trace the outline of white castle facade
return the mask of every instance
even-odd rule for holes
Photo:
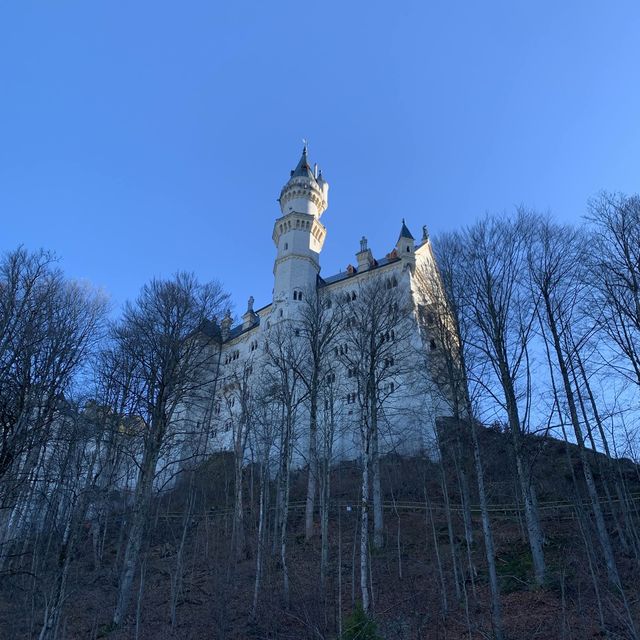
[[[319,373],[315,412],[310,406],[309,389],[301,380],[291,392],[294,396],[294,444],[292,456],[294,465],[304,465],[309,455],[310,416],[313,410],[319,450],[328,445],[333,459],[354,459],[362,452],[362,423],[372,406],[364,391],[351,315],[357,304],[361,316],[369,303],[361,298],[375,292],[376,304],[389,305],[389,313],[370,308],[382,328],[375,336],[379,370],[375,395],[379,452],[416,453],[425,452],[433,456],[435,419],[452,413],[448,403],[430,378],[430,361],[437,356],[439,346],[420,318],[432,302],[430,292],[424,289],[424,274],[437,272],[426,228],[420,241],[415,240],[402,219],[400,234],[391,252],[376,260],[363,236],[354,263],[343,272],[328,277],[321,274],[320,255],[328,232],[320,220],[328,205],[329,185],[317,169],[310,166],[306,145],[301,158],[279,196],[281,215],[275,220],[272,238],[276,248],[273,301],[254,311],[252,297],[239,325],[234,326],[229,312],[216,330],[217,351],[215,383],[203,387],[198,401],[181,410],[178,421],[201,427],[206,444],[198,443],[199,450],[233,450],[244,437],[253,457],[260,447],[246,423],[264,421],[265,408],[254,405],[261,393],[263,402],[279,403],[276,399],[265,400],[265,391],[279,375],[273,364],[274,342],[288,336],[290,345],[307,340],[300,329],[308,320],[309,298],[315,296],[342,315],[342,329],[332,338]],[[296,367],[309,367],[302,347],[298,354],[303,361],[291,366],[291,376],[285,384],[295,385]],[[183,440],[181,457],[194,452],[194,438]],[[272,408],[273,421],[283,421],[284,409]],[[400,300],[402,313],[389,324],[389,318],[397,313]],[[272,434],[275,448],[278,444],[278,425]]]

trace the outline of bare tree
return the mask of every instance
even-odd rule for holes
[[[289,569],[287,562],[287,529],[289,512],[290,480],[291,467],[295,445],[297,420],[301,407],[307,396],[300,374],[305,356],[301,343],[295,334],[296,328],[291,320],[282,320],[275,323],[265,337],[265,372],[268,381],[266,387],[271,395],[272,402],[276,403],[280,410],[280,437],[277,504],[280,559],[283,575],[283,591],[285,607],[289,608],[290,598]]]
[[[234,511],[232,539],[236,560],[247,558],[249,552],[245,534],[243,488],[243,471],[245,464],[246,447],[256,409],[255,402],[256,390],[254,386],[256,378],[252,377],[254,369],[253,358],[249,358],[246,362],[234,368],[225,376],[222,391],[222,398],[219,402],[224,403],[224,409],[221,413],[221,417],[225,424],[225,430],[231,429],[232,445],[234,457]]]
[[[47,461],[53,453],[52,443],[61,425],[61,416],[66,408],[65,395],[70,394],[101,334],[106,308],[106,298],[87,286],[66,280],[59,269],[55,268],[50,255],[42,252],[31,254],[22,249],[7,255],[0,264],[0,421],[2,437],[0,444],[0,542],[8,543],[19,536],[23,526],[28,526],[39,511],[33,500],[36,490],[41,484]]]
[[[304,292],[303,299],[299,305],[296,327],[301,343],[301,347],[305,353],[300,372],[300,378],[306,390],[309,418],[309,437],[307,458],[308,476],[305,516],[305,536],[308,541],[313,536],[313,516],[318,483],[318,427],[319,401],[323,376],[329,370],[330,358],[335,341],[341,330],[341,306],[333,304],[332,297],[316,288]]]
[[[385,407],[389,405],[403,375],[413,364],[411,350],[408,346],[412,329],[411,308],[408,291],[398,285],[397,275],[392,274],[381,283],[371,280],[362,282],[356,289],[344,295],[343,308],[343,343],[334,347],[334,353],[345,366],[347,377],[352,379],[347,397],[347,403],[352,405],[355,412],[353,419],[360,432],[362,467],[360,563],[362,602],[364,611],[369,611],[370,601],[368,586],[369,579],[368,544],[370,494],[373,493],[374,547],[381,548],[384,542],[380,469],[380,423]]]
[[[461,236],[463,247],[461,268],[465,269],[466,309],[470,314],[469,322],[475,331],[470,341],[483,366],[480,380],[487,391],[506,413],[512,439],[519,485],[524,504],[524,511],[536,582],[542,584],[545,578],[545,565],[542,534],[530,461],[527,457],[523,435],[526,431],[530,402],[529,370],[527,361],[537,300],[532,298],[524,282],[528,241],[527,235],[530,231],[529,216],[521,209],[514,220],[500,219],[488,217],[463,232]],[[526,402],[524,412],[520,406],[519,399],[520,391],[524,393]],[[499,394],[491,387],[495,380],[498,384]],[[519,391],[518,386],[524,377],[524,383]]]
[[[589,257],[592,279],[595,285],[594,308],[598,310],[597,319],[615,347],[620,357],[615,369],[640,386],[640,195],[628,197],[621,194],[604,193],[590,202],[588,219],[594,224]]]
[[[529,233],[532,243],[528,258],[533,297],[540,297],[541,303],[537,312],[548,329],[552,348],[560,374],[571,423],[580,455],[584,477],[596,523],[599,541],[601,545],[609,579],[618,588],[622,588],[609,536],[604,519],[589,457],[585,445],[585,438],[578,414],[578,405],[573,387],[570,373],[575,354],[573,332],[585,280],[583,268],[587,261],[588,251],[587,239],[577,230],[551,223],[547,218],[532,219],[533,233]]]
[[[113,617],[114,627],[121,624],[127,609],[148,518],[156,469],[161,451],[167,440],[176,410],[198,387],[208,382],[201,379],[201,371],[206,370],[215,371],[214,367],[205,366],[215,358],[217,349],[214,338],[204,331],[212,319],[219,318],[227,298],[218,283],[200,284],[192,274],[178,273],[174,278],[165,281],[155,280],[144,286],[136,301],[125,306],[122,320],[113,327],[112,338],[128,364],[135,363],[130,407],[140,415],[144,442],[135,497],[121,572],[117,603]],[[127,372],[125,380],[132,380]]]
[[[428,332],[433,332],[443,348],[429,369],[435,384],[444,388],[444,397],[449,399],[453,418],[467,425],[470,440],[482,520],[483,533],[491,596],[492,622],[495,640],[503,639],[502,604],[498,582],[495,558],[495,547],[489,512],[489,505],[485,483],[485,475],[475,422],[471,396],[467,378],[467,361],[474,356],[470,351],[468,317],[466,309],[466,294],[465,271],[460,269],[464,247],[457,233],[440,237],[436,245],[438,268],[426,268],[417,273],[418,288],[422,290],[427,306],[420,317]]]
[[[249,443],[259,467],[259,500],[256,563],[256,567],[251,614],[251,618],[256,620],[264,570],[265,552],[268,544],[267,535],[267,514],[269,505],[271,470],[271,458],[277,439],[277,432],[280,425],[281,412],[277,404],[272,402],[272,396],[270,386],[272,382],[269,374],[258,377],[258,383],[262,391],[256,396],[253,426],[249,435]]]

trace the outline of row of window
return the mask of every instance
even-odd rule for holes
[[[291,228],[302,229],[310,229],[311,225],[311,221],[296,219],[294,225],[291,220],[287,220],[279,225],[279,229],[281,233],[293,229]]]
[[[357,392],[352,392],[346,395],[346,404],[355,404],[357,401]],[[387,382],[384,387],[384,393],[394,393],[396,386],[394,382]],[[219,399],[214,406],[214,415],[221,415],[222,403]],[[236,399],[233,395],[228,402],[228,406],[231,408],[235,407]],[[324,404],[325,411],[330,408],[330,403],[329,399],[325,399]],[[327,374],[327,378],[331,378],[335,382],[335,374]]]
[[[235,350],[232,352],[227,353],[225,357],[224,364],[228,364],[233,361],[239,359],[239,350]]]

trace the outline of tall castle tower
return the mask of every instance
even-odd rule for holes
[[[274,267],[274,304],[281,305],[293,301],[301,300],[305,292],[315,289],[320,268],[319,257],[327,231],[320,221],[321,216],[328,206],[328,184],[317,170],[309,166],[307,148],[305,143],[300,160],[281,191],[279,201],[282,216],[274,222],[273,238],[277,251]]]

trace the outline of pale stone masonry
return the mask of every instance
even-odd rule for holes
[[[217,336],[219,373],[215,385],[203,388],[199,402],[180,411],[180,418],[202,430],[202,436],[193,438],[193,427],[183,431],[191,435],[182,442],[182,458],[188,458],[191,453],[232,448],[232,423],[239,410],[235,399],[229,396],[230,381],[242,372],[246,378],[260,385],[260,376],[264,371],[264,347],[269,335],[279,323],[286,323],[293,332],[306,294],[314,290],[344,304],[353,299],[366,283],[373,282],[382,287],[405,292],[412,304],[401,339],[406,343],[396,345],[399,352],[409,353],[410,367],[406,366],[385,383],[384,419],[380,427],[381,448],[382,452],[414,453],[425,452],[434,456],[433,437],[436,417],[450,415],[450,407],[429,379],[429,360],[438,347],[418,321],[419,312],[432,303],[429,292],[418,286],[417,273],[437,273],[430,242],[425,226],[420,241],[415,241],[403,219],[397,243],[387,255],[376,259],[362,236],[354,262],[343,272],[327,277],[321,275],[320,256],[327,232],[321,221],[322,214],[327,209],[329,185],[316,167],[310,167],[306,145],[300,159],[280,193],[279,202],[281,215],[275,220],[272,238],[276,248],[273,301],[254,311],[254,299],[250,298],[241,323],[234,327],[229,313],[212,332]],[[332,409],[337,422],[334,456],[338,458],[356,458],[359,452],[358,411],[346,366],[341,366],[337,356],[331,373],[340,378]],[[308,445],[308,411],[303,404],[297,414],[295,464],[304,464]],[[326,403],[320,403],[319,420],[321,429]]]

